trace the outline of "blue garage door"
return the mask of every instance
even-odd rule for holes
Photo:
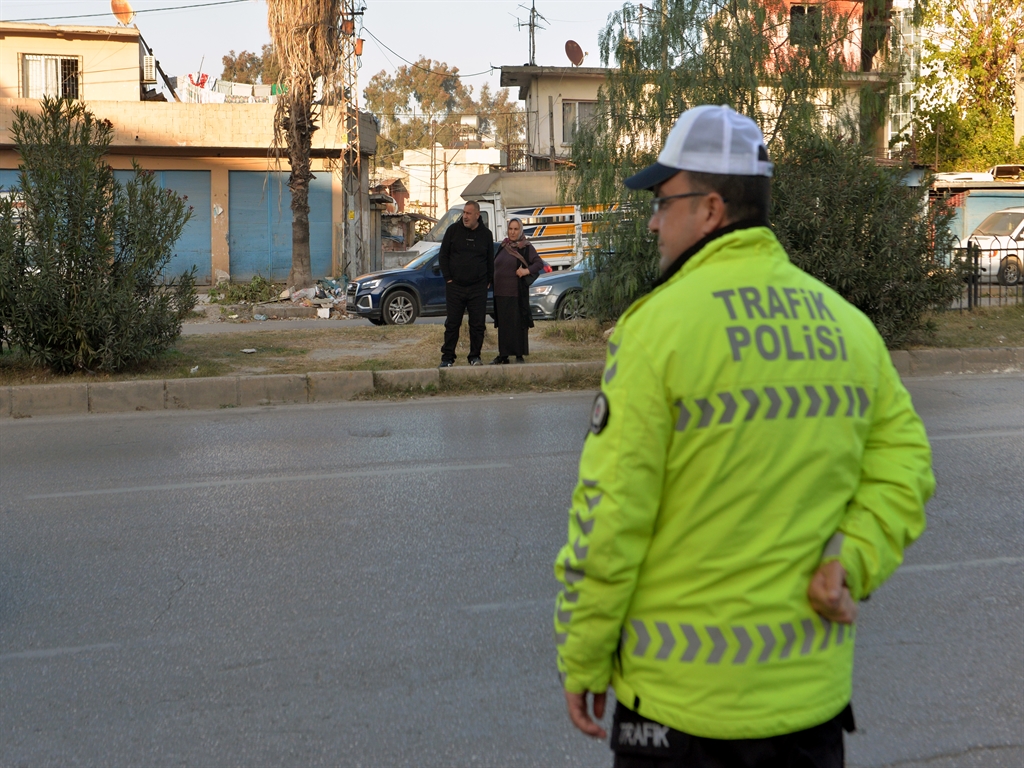
[[[232,171],[229,175],[230,191],[229,214],[230,242],[230,273],[233,282],[247,281],[257,274],[275,281],[286,281],[291,267],[292,239],[291,193],[287,185],[287,174],[282,172],[272,173],[248,171]],[[318,172],[310,183],[309,204],[311,267],[314,278],[331,275],[332,270],[332,209],[331,176],[330,172]]]
[[[211,206],[210,175],[209,171],[156,171],[155,179],[160,187],[173,190],[178,194],[188,197],[187,203],[193,207],[192,214],[173,250],[172,258],[164,270],[165,277],[173,278],[195,266],[197,279],[200,284],[209,284],[211,280]],[[0,170],[0,187],[9,188],[18,186],[19,171],[13,170]],[[133,178],[134,171],[117,170],[114,177],[123,184]]]
[[[211,284],[211,196],[209,171],[168,171],[154,171],[154,177],[159,187],[172,190],[177,194],[187,197],[187,204],[193,208],[191,217],[174,247],[172,258],[164,270],[164,277],[174,278],[194,267],[196,268],[196,281],[201,284]],[[114,176],[123,184],[133,178],[134,171],[117,170]]]
[[[19,186],[19,171],[15,170],[0,170],[0,188],[7,190]]]

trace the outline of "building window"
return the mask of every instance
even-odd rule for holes
[[[819,45],[821,41],[822,27],[821,7],[816,5],[793,5],[790,10],[790,33],[789,38],[791,45],[810,47]]]
[[[41,99],[45,96],[75,99],[80,98],[80,85],[81,69],[79,57],[64,57],[27,54],[23,56],[22,67],[23,78],[22,87],[22,98]]]
[[[578,128],[585,125],[594,119],[596,108],[596,102],[576,101],[562,101],[562,144],[572,144]]]

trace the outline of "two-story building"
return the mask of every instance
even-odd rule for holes
[[[527,151],[525,170],[554,170],[559,161],[564,161],[568,156],[577,127],[592,118],[595,113],[599,89],[604,83],[609,70],[601,67],[523,66],[502,66],[500,78],[500,87],[517,87],[519,100],[525,102]]]
[[[136,28],[72,26],[0,22],[0,188],[17,186],[19,161],[11,132],[16,110],[37,114],[43,95],[84,100],[91,113],[114,124],[114,134],[107,160],[122,179],[130,177],[133,160],[154,173],[161,185],[187,197],[194,210],[176,249],[167,274],[176,274],[195,266],[200,283],[247,280],[257,273],[274,280],[286,280],[291,264],[291,193],[287,186],[288,158],[272,156],[274,103],[184,103],[153,100],[154,64]],[[339,109],[328,111],[313,141],[313,178],[309,190],[311,263],[314,276],[355,275],[379,267],[380,242],[372,242],[368,166],[376,146],[376,122],[370,114],[359,114],[360,185],[345,192],[341,167],[344,153],[353,151]]]
[[[588,67],[523,65],[501,67],[501,87],[518,87],[518,100],[525,102],[527,157],[524,170],[551,170],[568,159],[576,129],[594,116],[600,89],[611,69],[601,67]],[[878,72],[885,55],[886,32],[878,33],[879,29],[888,29],[885,13],[879,19],[869,15],[876,12],[861,0],[782,0],[782,9],[789,21],[777,29],[779,46],[817,44],[822,8],[827,4],[832,12],[847,19],[848,35],[842,42],[842,56],[847,72],[843,85],[846,95],[843,108],[855,116],[860,111],[861,88],[884,89],[899,73]],[[875,153],[884,157],[893,132],[887,119],[872,125]]]

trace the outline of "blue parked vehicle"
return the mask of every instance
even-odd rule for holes
[[[445,283],[438,261],[440,245],[429,249],[402,268],[371,273],[357,277],[347,286],[346,309],[348,313],[363,317],[376,325],[403,325],[413,323],[417,317],[444,316],[446,312],[446,298]],[[493,295],[489,290],[487,312],[493,315]],[[495,254],[501,244],[495,243]]]

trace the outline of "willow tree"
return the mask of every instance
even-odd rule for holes
[[[755,120],[763,129],[770,153],[795,131],[824,122],[854,122],[843,86],[844,73],[861,68],[860,53],[851,45],[850,20],[823,5],[803,17],[793,16],[779,0],[655,0],[653,8],[627,4],[611,16],[599,39],[602,64],[613,66],[599,95],[595,119],[578,130],[572,147],[570,169],[560,177],[565,198],[587,204],[623,203],[618,212],[599,223],[593,255],[598,271],[588,287],[588,304],[601,317],[615,317],[648,288],[657,274],[657,251],[646,227],[649,194],[629,192],[621,180],[654,161],[671,126],[684,110],[702,104],[725,104]]]
[[[309,217],[309,181],[315,177],[311,171],[312,138],[323,106],[316,104],[314,95],[318,78],[323,78],[323,83],[333,83],[341,58],[340,41],[343,0],[268,0],[268,25],[275,52],[278,58],[285,92],[278,96],[274,126],[274,146],[286,152],[290,165],[288,185],[291,192],[292,228],[292,264],[288,280],[288,286],[303,288],[313,285],[310,255]]]

